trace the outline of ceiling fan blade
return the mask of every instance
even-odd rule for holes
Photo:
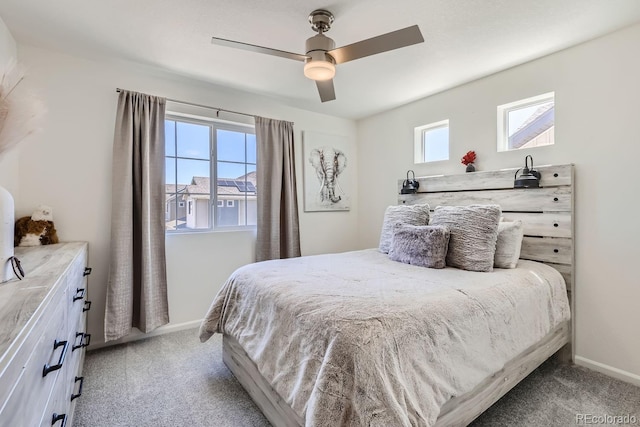
[[[316,81],[316,83],[321,100],[323,102],[331,101],[336,99],[334,87],[332,78],[331,80],[320,81]]]
[[[343,63],[368,56],[424,42],[424,39],[417,25],[409,27],[388,33],[328,51],[327,53],[333,57],[337,64]]]
[[[276,56],[305,62],[304,61],[309,58],[307,55],[298,54],[280,50],[259,46],[241,42],[235,41],[214,37],[213,36],[211,42],[218,45],[242,49],[254,52]]]

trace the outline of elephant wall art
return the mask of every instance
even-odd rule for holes
[[[307,168],[305,187],[305,211],[340,210],[349,210],[349,197],[345,190],[345,170],[348,166],[347,157],[344,151],[335,147],[326,145],[327,146],[317,146],[311,147],[307,150],[305,167]]]

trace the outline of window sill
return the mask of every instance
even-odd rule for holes
[[[248,232],[256,234],[257,226],[250,226],[248,227],[234,227],[211,229],[191,230],[187,231],[183,230],[166,230],[165,233],[166,236],[171,235],[192,235],[213,234],[235,232]]]

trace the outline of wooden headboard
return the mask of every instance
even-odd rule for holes
[[[398,204],[428,203],[431,209],[441,205],[458,206],[474,204],[497,204],[501,206],[505,221],[522,220],[524,227],[524,236],[520,258],[542,262],[555,268],[561,273],[566,282],[572,316],[574,316],[574,237],[573,198],[574,164],[535,167],[541,173],[540,188],[520,189],[513,189],[516,168],[493,171],[422,177],[416,178],[420,185],[417,193],[404,195],[399,193],[404,180],[398,180]],[[572,342],[574,342],[575,329],[572,325]]]

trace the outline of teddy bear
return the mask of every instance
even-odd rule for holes
[[[59,242],[56,230],[53,221],[52,209],[48,206],[40,205],[33,213],[31,217],[26,216],[19,219],[15,222],[14,241],[14,246],[36,246],[54,244]]]

